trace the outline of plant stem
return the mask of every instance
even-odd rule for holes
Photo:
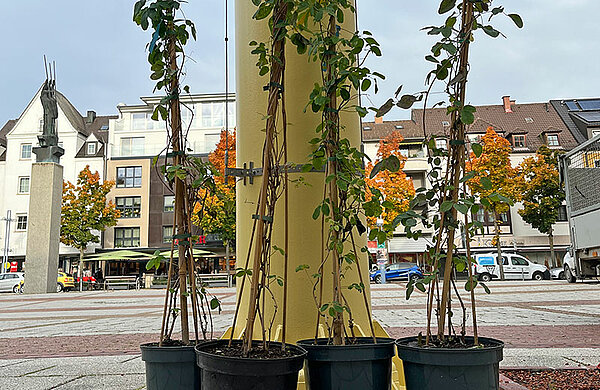
[[[452,112],[452,127],[453,139],[458,141],[458,145],[450,143],[451,150],[450,157],[452,161],[450,181],[452,186],[450,190],[449,197],[455,205],[458,201],[459,193],[460,176],[465,157],[464,146],[465,148],[465,125],[460,119],[460,110],[456,110]],[[456,99],[461,109],[464,107],[468,69],[468,59],[471,31],[473,23],[473,3],[467,0],[463,0],[461,9],[462,17],[461,33],[463,42],[460,48],[458,73],[466,76],[457,84],[457,94]],[[455,228],[447,228],[447,246],[446,261],[444,265],[444,277],[442,291],[438,329],[438,338],[440,341],[444,340],[445,317],[449,301],[451,272],[453,264],[453,256],[455,232]],[[457,217],[457,210],[453,206],[450,212],[452,220],[455,221]]]
[[[175,240],[171,239],[171,245],[169,265],[168,271],[167,282],[167,291],[165,295],[165,300],[164,304],[162,321],[160,337],[159,346],[162,346],[165,334],[165,328],[168,323],[167,315],[168,311],[167,312],[167,307],[171,293],[171,284],[173,269],[173,259],[174,241]],[[172,226],[176,226],[176,213],[173,213],[173,222]]]

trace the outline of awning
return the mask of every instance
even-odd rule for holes
[[[427,246],[432,244],[428,239],[421,237],[416,240],[411,238],[403,237],[394,237],[388,241],[388,253],[423,253],[427,251]]]
[[[150,259],[153,255],[144,252],[125,249],[121,250],[118,250],[99,253],[92,254],[84,256],[84,261],[97,261],[116,260],[145,261]]]
[[[206,257],[210,257],[215,254],[214,253],[209,251],[193,248],[193,253],[194,257],[199,257],[201,256]],[[168,251],[163,251],[159,254],[165,257],[168,258],[170,257],[171,250],[166,250]],[[174,250],[173,258],[177,258],[179,255],[178,250]]]

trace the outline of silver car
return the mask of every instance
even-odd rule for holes
[[[18,293],[20,287],[21,281],[24,281],[24,274],[20,272],[13,272],[9,273],[0,274],[0,292],[11,292]]]

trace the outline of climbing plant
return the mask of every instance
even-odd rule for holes
[[[152,80],[156,81],[155,91],[162,91],[165,95],[155,107],[152,116],[155,121],[162,120],[166,122],[168,140],[164,149],[153,161],[155,167],[159,160],[163,159],[162,170],[166,184],[175,194],[173,226],[174,231],[168,268],[167,292],[165,298],[159,345],[174,343],[171,338],[176,318],[180,320],[182,344],[186,345],[191,343],[190,337],[188,303],[190,296],[195,340],[200,340],[200,333],[206,339],[208,326],[212,335],[212,324],[210,310],[219,307],[219,301],[214,297],[210,298],[204,285],[197,285],[192,247],[192,243],[198,241],[198,236],[193,234],[191,221],[194,206],[198,200],[199,188],[214,188],[214,179],[211,167],[199,158],[187,155],[187,129],[182,129],[181,108],[189,110],[180,100],[181,93],[189,93],[189,87],[180,84],[186,58],[185,46],[188,41],[196,38],[196,30],[193,22],[185,18],[181,11],[182,0],[139,0],[134,4],[133,19],[144,31],[149,29],[153,31],[151,40],[147,47]],[[156,252],[154,259],[148,263],[147,268],[158,267],[165,258]],[[175,252],[175,241],[178,245]]]
[[[482,224],[470,217],[479,210],[479,204],[488,202],[499,197],[498,193],[486,194],[477,198],[467,191],[466,181],[476,178],[477,172],[465,173],[468,145],[476,158],[482,155],[482,146],[476,143],[467,144],[466,128],[474,122],[476,109],[466,102],[467,81],[471,67],[469,59],[470,47],[480,33],[496,38],[504,35],[491,24],[491,20],[498,15],[507,15],[520,29],[524,24],[518,14],[506,14],[503,6],[494,6],[492,0],[442,0],[439,4],[438,13],[447,17],[442,25],[424,27],[428,34],[439,38],[425,58],[434,67],[426,76],[427,91],[404,95],[399,98],[400,89],[377,110],[379,117],[390,111],[394,105],[405,109],[422,100],[426,108],[429,95],[434,85],[442,85],[448,97],[446,111],[450,119],[448,150],[437,147],[432,129],[425,128],[427,109],[423,110],[423,130],[430,168],[427,177],[429,186],[417,189],[410,210],[397,216],[393,226],[402,224],[408,237],[417,238],[423,234],[417,222],[434,229],[433,244],[428,251],[428,265],[432,272],[423,279],[409,282],[407,286],[407,299],[416,288],[427,293],[427,334],[422,343],[430,345],[446,346],[455,343],[465,344],[466,322],[466,308],[455,285],[453,270],[469,272],[465,288],[470,293],[475,346],[478,341],[474,290],[479,284],[488,292],[488,287],[474,279],[471,265],[470,238]],[[456,337],[453,325],[452,291],[454,291],[463,312],[460,337]],[[459,255],[456,251],[457,232],[461,229],[465,233],[466,255]],[[395,158],[381,161],[372,171],[396,166]],[[431,330],[433,313],[437,316],[437,331],[433,335]],[[417,211],[432,209],[432,213]],[[374,228],[372,234],[376,236],[379,232]]]

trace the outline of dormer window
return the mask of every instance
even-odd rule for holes
[[[513,143],[513,147],[518,148],[524,148],[525,146],[525,135],[513,135],[512,138]]]
[[[87,145],[87,155],[95,155],[97,151],[97,143],[95,142],[88,142]]]
[[[546,137],[547,145],[549,146],[553,146],[555,147],[560,146],[559,141],[558,134],[547,134]]]
[[[438,138],[435,140],[436,146],[436,148],[442,150],[447,150],[447,143],[446,139],[442,138]]]

